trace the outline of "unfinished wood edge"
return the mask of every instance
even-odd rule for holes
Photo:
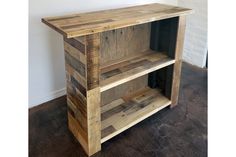
[[[101,109],[100,104],[101,100],[101,96],[99,87],[98,87],[91,90],[87,91],[87,115],[88,121],[87,119],[88,129],[88,154],[89,156],[94,154],[101,150],[101,142],[100,144],[101,136]]]
[[[67,34],[63,31],[59,29],[53,25],[48,22],[44,17],[43,19],[42,17],[41,22],[45,24],[57,32],[64,36],[64,37],[69,38]]]
[[[167,102],[163,105],[157,108],[143,116],[137,119],[131,123],[121,129],[120,129],[105,137],[101,139],[101,143],[103,143],[115,136],[126,130],[140,122],[145,119],[156,113],[166,107],[170,105],[171,103],[170,99],[168,102]]]
[[[100,87],[100,92],[103,92],[117,86],[129,81],[130,81],[137,78],[147,74],[154,71],[170,65],[175,63],[175,60],[171,60],[167,62],[160,65],[146,70],[133,75],[126,78],[124,78],[120,80],[113,82],[107,85],[103,86]]]

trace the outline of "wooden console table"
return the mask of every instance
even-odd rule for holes
[[[193,10],[184,8],[154,3],[156,4],[151,4],[124,8],[77,14],[66,16],[43,18],[43,22],[64,36],[65,64],[66,68],[67,88],[68,120],[69,128],[75,137],[80,143],[89,156],[101,150],[101,144],[106,141],[155,113],[168,106],[175,106],[178,101],[182,56],[185,26],[185,16]]]

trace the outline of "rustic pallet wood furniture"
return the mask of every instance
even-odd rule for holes
[[[101,143],[106,141],[162,109],[168,106],[175,106],[178,101],[182,56],[185,26],[185,16],[193,11],[192,10],[183,8],[155,3],[118,9],[100,11],[55,17],[43,18],[43,22],[64,36],[65,64],[66,68],[67,88],[68,122],[69,128],[75,137],[80,143],[89,156],[101,150]]]

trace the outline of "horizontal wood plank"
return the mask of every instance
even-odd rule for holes
[[[44,18],[41,20],[46,24],[66,37],[69,38],[101,32],[135,25],[154,21],[188,14],[193,11],[190,9],[162,4],[154,3],[153,4],[149,4],[129,7],[116,9],[105,10],[87,13],[83,13],[64,16]]]
[[[148,54],[149,55],[140,56],[135,58],[131,60],[122,62],[116,65],[112,65],[101,69],[101,74],[100,78],[101,80],[100,84],[101,86],[100,91],[102,92],[119,85],[123,83],[127,82],[144,75],[172,64],[176,61],[175,60],[170,58],[166,55],[163,53],[157,52],[151,51],[153,50],[149,50],[143,54]]]
[[[66,42],[64,42],[64,48],[66,53],[68,53],[75,58],[80,61],[84,64],[86,64],[86,59],[85,54],[84,54],[77,49],[75,48],[71,45]]]

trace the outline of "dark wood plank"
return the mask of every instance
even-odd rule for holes
[[[75,48],[79,50],[81,53],[85,54],[85,45],[77,40],[73,38],[69,38],[71,39],[65,37],[64,40],[66,42],[71,45]]]
[[[69,77],[71,78],[71,82],[73,85],[74,86],[86,97],[86,93],[87,95],[86,90],[73,76]]]
[[[78,125],[86,132],[87,132],[87,119],[86,115],[83,115],[77,107],[69,100],[67,101],[68,111],[75,120],[78,121]]]
[[[102,138],[110,134],[115,131],[115,128],[112,126],[108,126],[107,128],[103,129],[101,133],[102,133],[101,136]]]
[[[81,76],[86,77],[85,66],[83,63],[73,57],[68,53],[65,53],[65,60],[67,64],[68,64],[76,70]]]
[[[88,26],[96,24],[101,24],[114,21],[115,20],[109,19],[105,19],[107,20],[100,20],[92,22],[85,23],[81,24],[75,24],[63,26],[61,28],[65,30],[77,27],[86,26],[90,27]]]
[[[87,36],[86,37],[87,46],[86,49],[87,67],[87,90],[90,90],[95,88],[99,86],[99,79],[100,69],[99,65],[100,43],[100,34],[95,34]]]

